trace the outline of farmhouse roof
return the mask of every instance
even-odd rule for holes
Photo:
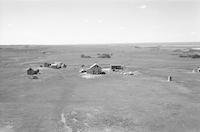
[[[95,66],[101,67],[96,63],[95,63],[89,67],[89,69]]]

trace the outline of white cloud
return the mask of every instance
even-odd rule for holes
[[[190,33],[192,36],[197,34],[195,33],[197,32],[190,32]]]
[[[125,30],[126,29],[123,25],[122,27],[121,25],[120,30]]]
[[[104,21],[100,19],[96,22],[101,23]]]
[[[137,8],[143,9],[147,8],[147,5],[141,5]]]
[[[88,23],[90,21],[88,19],[84,19],[84,23]]]
[[[12,27],[14,25],[12,24],[7,24],[8,27]]]

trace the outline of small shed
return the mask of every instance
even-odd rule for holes
[[[200,67],[198,67],[197,70],[197,72],[200,72]]]
[[[46,63],[45,61],[44,66],[45,67],[50,67],[51,64],[50,63]]]
[[[96,63],[94,64],[87,69],[86,70],[87,73],[92,74],[102,74],[103,72],[102,73],[102,68]]]
[[[193,72],[200,72],[200,66],[196,67],[198,68],[193,69],[192,73]]]
[[[31,75],[38,74],[39,73],[39,69],[35,70],[31,68],[28,68],[27,71],[27,75]]]
[[[172,76],[168,76],[168,82],[172,81]]]
[[[121,65],[111,65],[110,67],[112,71],[116,71],[123,70],[123,66]]]
[[[67,66],[67,65],[61,62],[55,62],[49,65],[51,66],[49,67],[57,69],[63,68],[66,68]]]

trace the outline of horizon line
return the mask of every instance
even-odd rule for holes
[[[28,45],[35,46],[33,45],[43,46],[47,45],[48,46],[55,46],[64,45],[68,46],[67,45],[71,46],[75,45],[73,46],[78,45],[131,45],[146,44],[168,44],[177,43],[181,44],[186,43],[193,43],[197,44],[199,43],[200,45],[200,41],[190,41],[186,42],[176,41],[172,41],[170,42],[123,42],[125,43],[121,42],[117,43],[118,42],[114,43],[116,42],[110,43],[74,43],[68,44],[70,43],[66,44],[68,43],[59,43],[55,44],[57,43],[46,44],[30,43],[31,44],[26,43],[28,44],[0,44],[0,46],[13,46]]]

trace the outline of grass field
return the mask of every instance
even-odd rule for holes
[[[200,59],[182,58],[173,54],[174,47],[136,47],[129,45],[111,45],[79,46],[0,46],[0,132],[200,132],[200,73],[192,73],[193,68],[200,66]],[[82,78],[79,72],[83,64],[88,66],[94,63],[97,63],[106,68],[109,64],[121,64],[126,66],[125,70],[130,71],[136,71],[140,74],[131,76],[127,75],[123,75],[116,72],[111,72],[96,78],[90,79]],[[30,67],[37,67],[45,62],[53,62],[60,61],[68,65],[66,69],[56,69],[44,68],[40,70],[41,74],[38,75],[39,79],[30,79],[26,74],[26,69]],[[81,54],[85,54],[90,56],[94,56],[99,53],[112,53],[112,58],[81,58]],[[173,82],[167,82],[167,78],[170,74],[173,78]]]

